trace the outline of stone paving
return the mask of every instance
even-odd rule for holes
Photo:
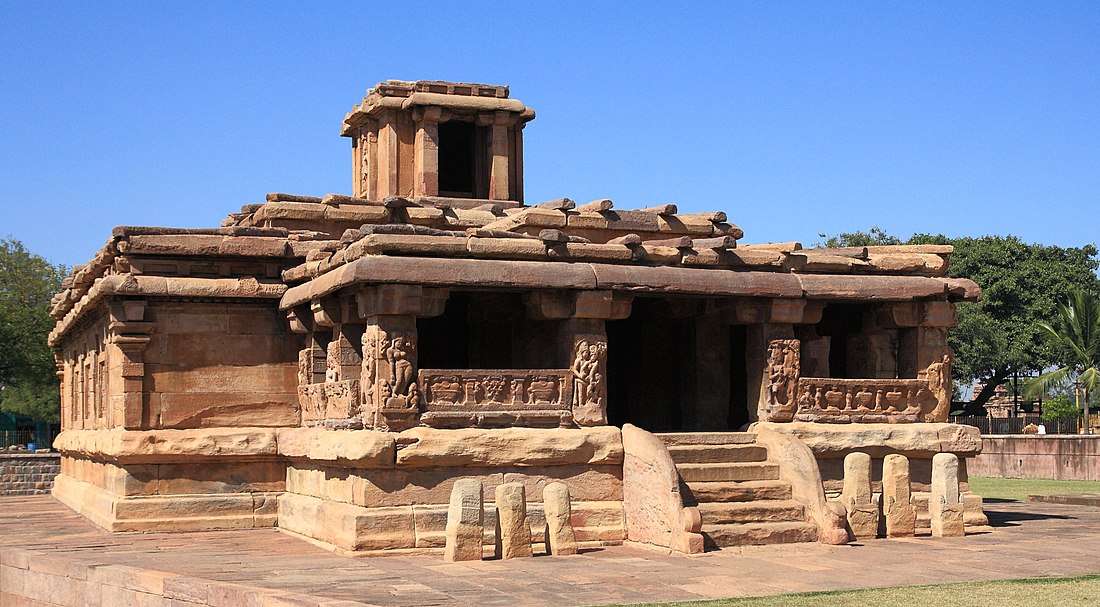
[[[567,557],[545,557],[445,564],[439,556],[341,557],[271,529],[196,533],[105,534],[48,496],[0,498],[0,543],[96,563],[129,565],[209,579],[361,602],[368,605],[502,605],[555,606],[653,602],[975,580],[1100,573],[1095,547],[1100,545],[1100,508],[1048,503],[986,502],[994,531],[951,539],[923,537],[900,540],[871,540],[848,546],[802,544],[731,549],[690,557],[667,555],[629,546],[611,547]]]

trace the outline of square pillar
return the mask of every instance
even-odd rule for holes
[[[692,352],[684,354],[691,357],[691,362],[683,367],[688,375],[684,384],[690,393],[682,402],[682,425],[684,430],[705,431],[726,430],[729,415],[731,383],[730,379],[731,353],[729,324],[723,320],[720,314],[712,313],[692,318]]]
[[[399,431],[415,425],[419,410],[419,388],[417,384],[417,342],[416,317],[411,315],[375,315],[367,318],[367,325],[362,337],[363,351],[363,361],[361,370],[365,423],[377,429]]]
[[[371,181],[376,184],[376,195],[373,199],[381,199],[386,197],[399,195],[398,173],[399,159],[399,138],[396,112],[390,111],[383,115],[379,121],[377,151],[377,169]]]
[[[794,327],[790,324],[763,323],[748,326],[746,332],[746,359],[748,387],[748,409],[750,421],[779,421],[786,417],[786,409],[791,408],[792,417],[796,406],[796,396],[790,390],[785,397],[781,395],[782,403],[778,400],[771,386],[790,379],[778,372],[793,373],[794,382],[797,382],[798,372],[798,341],[794,339]],[[794,368],[788,368],[784,361],[790,356],[792,352]],[[772,344],[779,341],[779,345]]]
[[[479,123],[487,126],[491,125],[490,142],[490,154],[491,160],[489,184],[489,200],[510,200],[510,185],[510,128],[517,120],[516,114],[504,111],[499,111],[490,116],[483,115],[479,117]]]
[[[606,362],[607,341],[605,321],[601,319],[588,319],[572,318],[562,322],[563,343],[569,347],[570,370],[573,376],[573,393],[572,406],[574,422],[580,426],[598,426],[607,424],[607,409]]]
[[[357,315],[367,323],[361,337],[362,359],[360,367],[360,385],[364,424],[375,429],[399,431],[416,425],[420,411],[420,387],[418,383],[418,336],[416,322],[417,317],[437,316],[443,312],[447,297],[447,290],[413,285],[388,284],[366,287],[355,294]]]
[[[414,148],[414,169],[415,173],[414,188],[414,196],[437,196],[439,192],[439,123],[442,117],[442,109],[438,107],[427,107],[414,112],[414,119],[417,127]]]

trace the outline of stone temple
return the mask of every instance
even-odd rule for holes
[[[968,490],[965,462],[981,450],[977,429],[945,423],[952,393],[946,330],[956,322],[955,302],[978,300],[978,285],[945,276],[951,246],[896,246],[814,249],[796,243],[742,244],[743,232],[722,212],[680,213],[674,203],[622,210],[606,199],[580,203],[564,198],[528,205],[523,196],[523,132],[536,113],[500,86],[430,81],[377,84],[342,122],[352,147],[353,194],[320,197],[272,193],[209,229],[118,227],[89,264],[75,268],[52,304],[57,325],[50,336],[62,382],[63,431],[54,446],[64,455],[54,496],[109,531],[158,531],[274,527],[349,555],[445,550],[456,511],[472,504],[478,540],[491,550],[499,523],[491,501],[449,504],[460,487],[522,486],[527,519],[535,543],[547,534],[549,494],[568,494],[565,515],[555,501],[554,525],[570,525],[581,548],[629,541],[687,553],[723,546],[906,535],[956,535],[987,526],[980,498]]]

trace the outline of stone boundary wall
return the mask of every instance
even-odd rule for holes
[[[0,495],[20,495],[49,494],[53,486],[54,478],[60,473],[60,453],[2,453],[0,457]]]
[[[112,606],[135,605],[154,607],[217,607],[254,605],[262,607],[363,607],[364,603],[320,597],[196,578],[164,572],[119,565],[109,565],[12,548],[0,548],[0,604],[5,607],[54,606],[63,607],[108,605]]]
[[[1100,435],[1089,436],[1069,435],[985,435],[983,439],[983,446],[981,454],[969,460],[967,466],[969,474],[977,476],[1064,480],[1079,480],[1100,481]]]

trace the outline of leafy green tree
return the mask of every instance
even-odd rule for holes
[[[978,380],[984,382],[984,388],[968,405],[964,412],[973,415],[984,414],[983,406],[994,393],[995,388],[1016,373],[1038,373],[1054,365],[1068,365],[1067,349],[1044,337],[1046,333],[1037,323],[1052,318],[1062,301],[1075,291],[1082,290],[1095,292],[1100,286],[1096,273],[1098,265],[1096,246],[1071,248],[1026,243],[1014,236],[994,236],[954,238],[918,234],[908,239],[907,244],[952,244],[955,248],[948,270],[948,276],[969,278],[982,287],[983,293],[980,303],[959,303],[959,323],[949,334],[949,343],[955,352],[953,375],[955,380],[967,382]]]
[[[50,299],[58,290],[66,269],[62,266],[55,266],[43,258],[28,251],[20,241],[10,238],[0,240],[0,410],[30,415],[41,420],[59,420],[59,389],[52,352],[47,345],[47,335],[55,323],[48,313]]]
[[[1093,245],[1071,248],[1026,243],[1014,236],[992,236],[951,238],[941,235],[916,234],[904,241],[876,226],[867,231],[848,232],[824,239],[823,246],[864,246],[888,244],[949,244],[955,247],[948,269],[948,276],[972,279],[983,289],[982,302],[958,304],[959,322],[949,333],[949,343],[955,354],[952,372],[954,380],[966,383],[981,381],[985,388],[965,407],[964,414],[984,415],[983,405],[993,396],[995,389],[1014,374],[1038,373],[1054,365],[1062,366],[1069,360],[1066,348],[1046,338],[1037,322],[1052,318],[1060,302],[1077,290],[1099,292],[1097,248]]]
[[[828,236],[823,233],[819,233],[819,238],[825,239],[816,246],[835,248],[840,247],[857,247],[879,245],[892,245],[903,244],[899,238],[888,234],[878,226],[872,226],[869,231],[843,232],[836,236]]]
[[[1042,411],[1041,418],[1044,422],[1051,423],[1060,423],[1073,421],[1081,416],[1081,409],[1065,394],[1058,394],[1052,399],[1044,403]]]
[[[1089,428],[1089,396],[1095,394],[1100,386],[1100,298],[1090,292],[1078,291],[1071,294],[1065,304],[1058,307],[1050,322],[1040,321],[1036,323],[1051,341],[1061,345],[1067,353],[1062,366],[1039,375],[1031,386],[1034,392],[1044,391],[1055,385],[1064,384],[1071,379],[1083,390],[1085,406],[1085,427]]]

